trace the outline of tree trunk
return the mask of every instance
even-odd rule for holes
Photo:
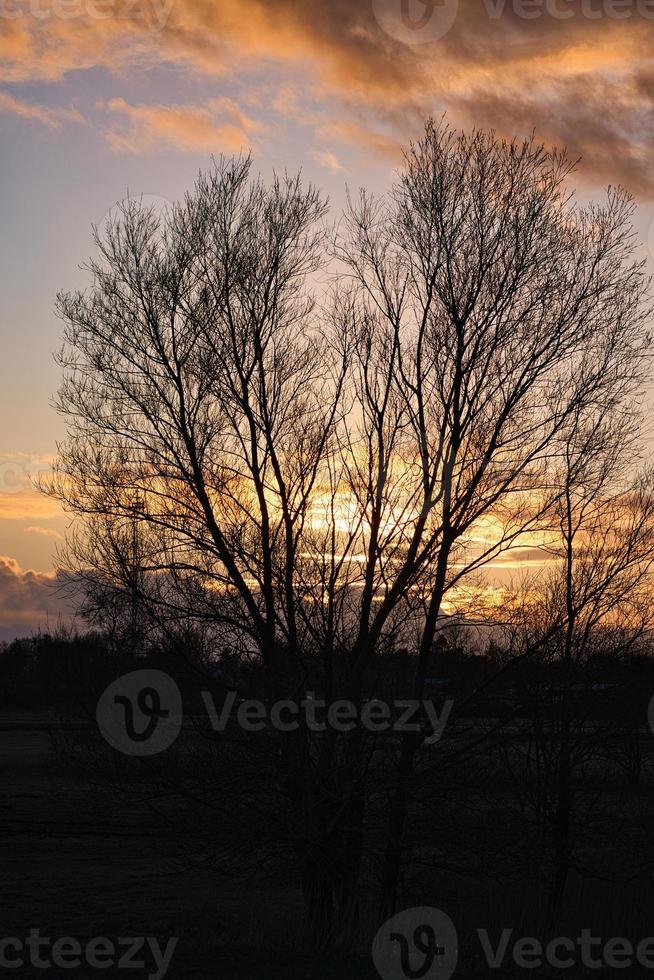
[[[396,912],[398,890],[404,849],[404,837],[411,793],[410,787],[417,745],[414,741],[405,740],[400,754],[398,779],[390,814],[388,837],[381,883],[381,914],[385,919]]]
[[[355,737],[355,745],[348,745],[345,759],[338,765],[333,751],[328,752],[308,787],[305,782],[300,788],[302,799],[299,832],[298,856],[306,916],[305,940],[310,949],[351,945],[359,926],[359,881],[362,858],[365,803],[358,764],[360,745]]]
[[[348,948],[353,944],[360,922],[359,895],[358,891],[361,856],[361,837],[357,828],[347,825],[340,828],[338,833],[311,841],[301,849],[299,856],[305,915],[305,945],[312,950],[337,947]]]
[[[557,797],[554,832],[555,836],[554,849],[554,870],[551,899],[551,911],[554,918],[561,910],[570,867],[571,847],[571,813],[572,799],[571,786],[570,727],[566,709],[562,726],[557,775]]]

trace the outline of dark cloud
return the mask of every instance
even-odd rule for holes
[[[21,569],[14,559],[0,555],[0,640],[10,640],[17,636],[28,635],[40,630],[52,629],[62,620],[69,620],[73,614],[70,602],[62,594],[63,579],[54,574]]]

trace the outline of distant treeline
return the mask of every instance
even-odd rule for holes
[[[575,718],[618,717],[646,725],[649,698],[654,688],[654,649],[648,638],[632,651],[616,653],[604,647],[566,672],[558,658],[514,658],[498,645],[485,643],[478,650],[469,630],[457,630],[447,644],[435,644],[425,685],[425,696],[435,701],[454,700],[456,714],[471,717],[523,717],[538,713],[547,716],[555,711],[565,695]],[[114,679],[133,670],[147,668],[163,670],[174,677],[184,694],[187,710],[194,710],[202,690],[211,689],[214,694],[234,689],[240,697],[268,698],[266,675],[257,659],[240,654],[227,645],[210,653],[189,646],[182,651],[164,645],[135,650],[117,645],[113,638],[100,632],[76,633],[61,631],[54,634],[42,633],[0,644],[0,711],[32,710],[74,713],[91,711],[103,690]],[[377,658],[367,680],[365,696],[389,700],[410,695],[414,654],[408,649],[399,649]],[[325,686],[319,659],[307,673],[304,689],[323,695]]]

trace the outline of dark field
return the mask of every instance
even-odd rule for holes
[[[161,787],[133,775],[117,790],[116,776],[98,764],[87,733],[8,728],[0,729],[3,936],[25,937],[36,926],[43,937],[74,937],[84,943],[92,937],[155,936],[164,948],[170,936],[180,938],[167,975],[174,980],[256,980],[273,977],[303,980],[345,980],[377,976],[362,943],[359,953],[322,958],[300,952],[301,898],[287,882],[283,857],[239,873],[216,866],[215,852],[207,845],[211,828],[178,801],[166,803]],[[424,804],[431,814],[430,841],[415,849],[412,867],[405,878],[402,906],[432,905],[445,909],[459,925],[460,963],[456,978],[511,977],[509,970],[491,971],[480,963],[476,929],[483,926],[495,942],[503,928],[513,928],[516,936],[577,935],[580,928],[591,927],[600,937],[629,936],[636,942],[652,933],[652,842],[648,817],[654,806],[651,777],[652,737],[643,732],[640,789],[637,795],[627,786],[618,767],[586,772],[587,839],[580,843],[580,856],[600,873],[573,875],[562,916],[553,932],[546,918],[546,888],[535,869],[529,874],[528,834],[519,830],[515,802],[483,754],[441,778],[440,786]],[[84,969],[38,970],[27,967],[6,972],[15,977],[90,977]],[[563,971],[530,970],[535,977],[616,975],[610,971]],[[140,970],[107,968],[99,974],[107,977],[147,976],[150,968]],[[646,976],[629,969],[622,976]]]
[[[3,936],[25,936],[37,925],[42,936],[87,938],[96,937],[158,936],[163,947],[170,936],[180,937],[168,977],[198,980],[287,977],[291,980],[331,980],[375,976],[373,968],[363,963],[316,963],[314,958],[292,953],[292,940],[282,942],[285,929],[291,936],[300,911],[299,897],[283,882],[223,879],[214,871],[181,866],[175,831],[158,825],[147,805],[126,806],[124,800],[101,794],[101,804],[92,802],[97,785],[65,768],[59,747],[47,731],[0,730],[0,769],[2,784],[0,819]],[[25,968],[2,972],[14,977],[85,977],[84,969],[38,970]],[[147,970],[105,969],[99,975],[107,977],[146,976]]]

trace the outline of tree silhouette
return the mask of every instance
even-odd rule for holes
[[[578,206],[567,187],[574,168],[563,153],[481,132],[468,135],[430,122],[388,196],[378,200],[364,192],[349,205],[334,235],[325,225],[326,206],[319,192],[296,177],[276,178],[268,188],[252,177],[250,159],[220,160],[180,202],[159,216],[129,199],[95,242],[98,255],[88,264],[89,289],[59,297],[59,309],[66,326],[58,407],[69,426],[50,489],[77,517],[64,561],[85,583],[90,610],[116,609],[115,596],[138,597],[141,620],[151,636],[181,637],[194,629],[263,664],[270,699],[297,698],[310,675],[328,704],[345,697],[360,709],[386,653],[402,647],[410,649],[410,695],[423,699],[430,660],[464,583],[527,533],[550,527],[566,491],[557,475],[578,433],[618,424],[638,427],[634,398],[642,387],[648,343],[645,269],[634,255],[630,197],[611,189],[605,205]],[[367,831],[372,745],[359,720],[350,731],[275,733],[311,940],[328,943],[357,925]],[[394,910],[423,734],[390,740],[382,855],[376,863],[381,910]],[[139,574],[134,573],[134,525],[138,527]]]

